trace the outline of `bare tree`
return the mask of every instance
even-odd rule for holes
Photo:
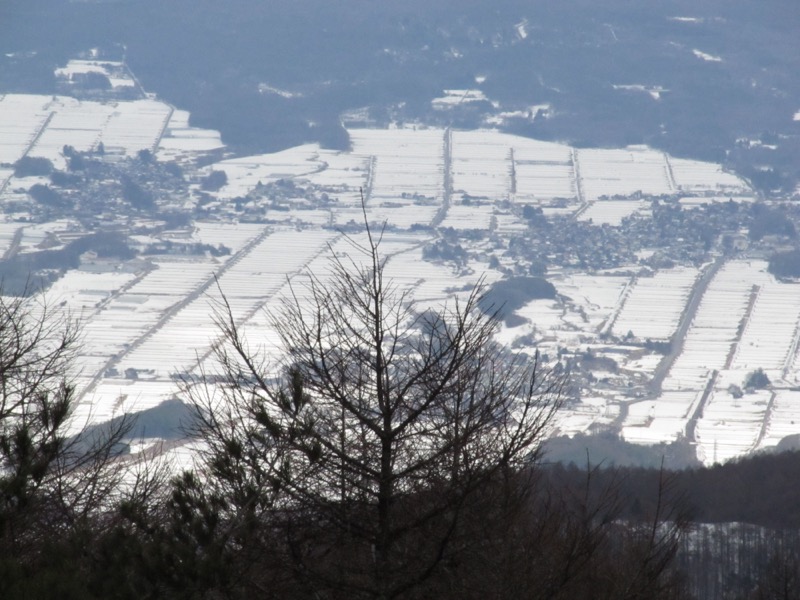
[[[482,287],[436,311],[416,311],[409,297],[387,278],[379,241],[368,231],[362,245],[350,238],[353,258],[332,257],[328,275],[308,273],[304,283],[296,285],[270,320],[280,339],[283,356],[279,363],[269,363],[262,349],[252,348],[224,298],[215,316],[224,340],[217,348],[218,372],[205,375],[203,383],[186,382],[185,392],[197,408],[198,432],[206,444],[205,463],[207,480],[224,481],[230,498],[236,498],[238,517],[257,506],[270,531],[283,531],[286,558],[314,592],[341,593],[349,597],[396,598],[417,588],[440,569],[455,548],[464,549],[462,519],[469,503],[490,485],[536,462],[541,442],[561,401],[565,375],[543,366],[537,357],[513,355],[492,340],[497,318],[479,309]]]

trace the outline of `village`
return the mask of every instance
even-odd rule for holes
[[[450,300],[475,286],[506,281],[512,289],[544,289],[528,282],[548,281],[556,293],[522,292],[506,305],[496,339],[516,352],[538,353],[571,368],[575,383],[554,435],[612,431],[631,442],[647,444],[688,441],[706,463],[776,445],[794,430],[794,395],[800,372],[800,285],[768,274],[768,259],[777,252],[794,248],[800,213],[792,202],[759,198],[746,181],[713,164],[681,159],[641,146],[612,149],[579,149],[485,129],[466,131],[416,124],[390,128],[351,127],[351,150],[330,150],[311,144],[260,156],[232,156],[217,132],[191,127],[189,114],[140,91],[124,65],[74,60],[63,72],[65,93],[78,81],[83,92],[69,96],[0,95],[0,200],[4,207],[0,233],[5,293],[40,283],[46,300],[78,316],[86,325],[79,378],[85,418],[95,421],[155,407],[175,396],[175,379],[205,367],[217,334],[209,315],[223,294],[239,319],[270,344],[263,311],[278,306],[292,281],[306,272],[323,273],[327,252],[346,252],[347,237],[361,235],[365,221],[381,231],[390,273],[420,309]],[[748,376],[761,368],[771,382],[762,389],[747,388]],[[86,91],[87,73],[108,79],[105,91]]]

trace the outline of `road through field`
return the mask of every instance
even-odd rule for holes
[[[724,257],[718,257],[705,271],[699,278],[691,293],[677,329],[671,339],[669,352],[664,357],[656,368],[652,379],[649,385],[652,398],[660,396],[662,383],[677,358],[682,353],[684,340],[702,299],[709,285],[725,262]]]
[[[684,340],[702,299],[709,285],[725,262],[725,257],[718,257],[705,271],[698,279],[692,291],[683,313],[678,327],[671,338],[670,349],[655,369],[653,377],[648,385],[648,394],[644,396],[628,402],[621,402],[619,413],[611,425],[619,430],[628,417],[630,404],[652,400],[660,397],[662,384],[673,364],[682,351]],[[703,400],[698,405],[695,415],[702,414],[702,408],[709,394],[704,394]]]

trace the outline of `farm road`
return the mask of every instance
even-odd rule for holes
[[[238,262],[272,232],[271,228],[265,228],[262,232],[250,240],[241,250],[231,257],[220,267],[216,273],[205,280],[190,293],[164,311],[155,323],[137,338],[123,351],[117,354],[108,360],[102,369],[98,371],[80,395],[82,399],[90,394],[103,378],[106,371],[118,364],[129,354],[158,332],[165,324],[184,308],[209,290],[225,272]]]
[[[452,190],[452,131],[449,127],[444,130],[443,153],[443,197],[442,204],[431,223],[431,227],[435,229],[441,224],[446,217],[450,206]]]
[[[682,351],[684,340],[702,299],[710,283],[723,265],[725,261],[724,257],[718,257],[703,273],[694,287],[683,313],[679,325],[671,339],[670,349],[655,369],[653,377],[649,384],[649,393],[644,397],[627,402],[620,403],[620,411],[612,424],[616,429],[620,429],[627,418],[630,404],[647,401],[651,401],[660,395],[663,382],[675,361]],[[695,412],[695,416],[701,414],[709,394],[705,394]]]
[[[656,397],[660,394],[663,381],[677,358],[682,353],[684,340],[702,299],[710,283],[723,265],[725,261],[724,257],[719,257],[703,273],[694,287],[681,318],[679,325],[671,339],[670,350],[656,367],[653,378],[650,383],[650,390],[652,397]]]

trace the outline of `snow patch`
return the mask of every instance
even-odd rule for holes
[[[722,62],[722,58],[718,56],[712,55],[701,51],[697,49],[693,49],[692,51],[695,56],[705,61],[712,62]]]

